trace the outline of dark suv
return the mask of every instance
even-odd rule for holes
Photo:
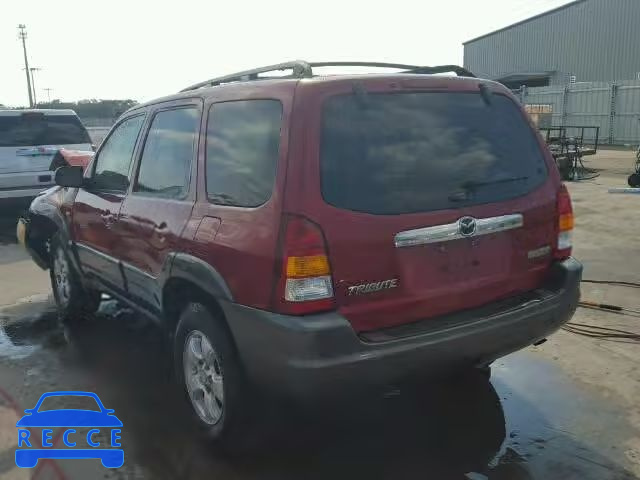
[[[56,173],[56,201],[42,197],[32,204],[25,242],[40,265],[49,266],[58,309],[67,318],[95,310],[104,292],[159,322],[171,336],[177,376],[200,423],[212,438],[224,439],[238,428],[249,408],[249,385],[303,397],[338,394],[344,387],[373,385],[415,375],[426,376],[480,367],[487,373],[492,360],[543,340],[572,317],[578,300],[582,266],[571,257],[572,204],[548,150],[511,92],[498,83],[477,79],[460,67],[423,67],[373,64],[401,70],[391,74],[315,76],[311,70],[330,65],[297,61],[205,81],[174,95],[133,108],[118,120],[83,176],[81,167],[61,167]],[[452,70],[459,76],[433,75]],[[272,76],[289,69],[289,76]]]

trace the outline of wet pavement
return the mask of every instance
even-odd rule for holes
[[[122,430],[125,466],[117,470],[96,471],[111,478],[197,479],[202,478],[330,478],[543,479],[620,479],[635,478],[626,467],[624,453],[618,449],[622,439],[633,433],[616,405],[606,401],[595,392],[578,386],[551,364],[530,351],[512,355],[496,364],[491,384],[476,375],[453,382],[412,382],[310,409],[276,406],[267,401],[256,403],[262,418],[251,449],[238,456],[223,455],[196,434],[177,388],[172,383],[166,345],[158,329],[112,301],[104,301],[97,316],[64,328],[59,325],[48,298],[39,297],[3,310],[0,334],[0,373],[8,366],[25,373],[22,378],[0,385],[6,394],[20,401],[24,409],[32,406],[43,391],[62,388],[95,391],[125,424]],[[75,463],[60,462],[70,478],[91,478]],[[3,471],[14,466],[0,464],[0,479]]]

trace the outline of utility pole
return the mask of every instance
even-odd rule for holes
[[[34,106],[33,101],[32,89],[31,84],[31,78],[27,55],[26,42],[27,33],[26,32],[26,27],[23,23],[18,25],[19,33],[19,37],[22,41],[23,47],[24,58],[27,81],[29,101],[29,105],[31,108]]]
[[[51,97],[50,92],[54,89],[50,88],[44,88],[43,90],[47,92],[48,103],[51,103]]]
[[[41,68],[35,67],[31,67],[30,69],[31,75],[31,79],[33,94],[33,98],[34,106],[36,106],[37,108],[36,89],[34,73],[34,72],[42,70]]]

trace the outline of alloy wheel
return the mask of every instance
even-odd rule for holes
[[[222,417],[224,409],[224,394],[222,366],[218,355],[206,335],[200,331],[194,329],[186,337],[183,350],[183,363],[185,383],[190,400],[196,413],[202,421],[209,425],[213,425],[219,422]]]

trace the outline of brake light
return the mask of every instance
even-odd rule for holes
[[[574,224],[574,218],[571,199],[568,191],[564,183],[558,192],[557,199],[558,229],[558,233],[557,244],[555,252],[555,258],[561,260],[570,257],[572,250],[572,235]]]
[[[290,216],[285,219],[286,224],[283,237],[282,256],[282,272],[279,284],[277,301],[282,312],[296,315],[315,313],[335,308],[331,271],[324,238],[320,227],[304,218],[295,216]]]

